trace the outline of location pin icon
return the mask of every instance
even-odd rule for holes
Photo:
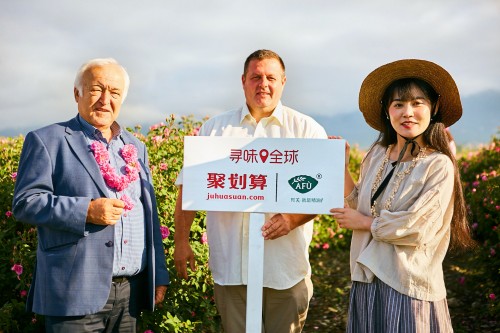
[[[269,155],[269,153],[267,149],[261,149],[259,153],[261,159],[263,163],[265,163]]]

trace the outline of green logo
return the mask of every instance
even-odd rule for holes
[[[318,183],[318,181],[314,178],[310,176],[304,175],[298,175],[288,180],[289,185],[296,191],[300,193],[306,193],[310,191],[316,187]]]

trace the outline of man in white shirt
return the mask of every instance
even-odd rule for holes
[[[261,233],[265,239],[264,253],[263,326],[264,332],[300,332],[304,325],[312,293],[311,272],[308,254],[308,248],[312,239],[314,215],[290,214],[268,214]],[[323,127],[311,118],[281,104],[281,97],[286,82],[285,67],[281,57],[273,51],[259,50],[251,54],[245,61],[242,83],[246,101],[245,105],[239,108],[214,117],[205,122],[200,130],[200,136],[264,137],[284,138],[311,138],[326,139],[327,135]],[[229,333],[240,333],[245,331],[246,301],[246,290],[248,270],[248,233],[249,213],[219,212],[207,212],[207,232],[210,249],[209,265],[215,282],[214,288],[216,305],[221,317],[224,330]],[[182,211],[182,172],[177,181],[179,191],[175,214],[175,248],[174,255],[175,265],[179,276],[187,280],[187,262],[195,270],[195,258],[189,242],[189,233],[196,211]]]

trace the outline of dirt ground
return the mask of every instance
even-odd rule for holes
[[[345,332],[345,327],[349,297],[350,281],[348,251],[336,251],[331,249],[311,252],[311,262],[313,273],[314,295],[311,301],[307,320],[303,332],[308,333],[314,332],[329,333]],[[455,333],[476,332],[486,333],[491,332],[500,332],[499,320],[488,314],[488,300],[486,296],[486,282],[481,280],[485,269],[471,253],[458,256],[446,258],[444,265],[449,307]]]

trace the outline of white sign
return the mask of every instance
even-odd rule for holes
[[[274,138],[241,138],[229,137],[185,136],[184,141],[183,197],[183,210],[225,211],[242,212],[328,214],[331,208],[344,206],[343,194],[344,190],[345,140]]]

